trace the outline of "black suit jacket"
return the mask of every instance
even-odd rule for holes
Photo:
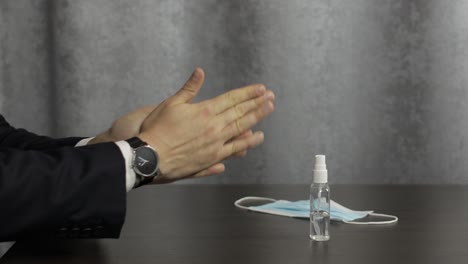
[[[118,237],[124,221],[126,201],[125,176],[125,162],[120,150],[115,143],[104,143],[78,147],[73,146],[82,138],[71,138],[55,139],[36,135],[25,130],[11,127],[0,114],[0,241],[10,241],[41,236],[76,238],[91,238]]]

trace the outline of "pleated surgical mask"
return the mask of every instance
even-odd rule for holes
[[[310,200],[291,201],[283,200],[277,200],[269,198],[259,197],[245,197],[235,202],[235,206],[242,209],[276,215],[300,218],[310,218]],[[374,211],[358,211],[347,208],[337,203],[332,200],[330,204],[330,216],[331,220],[340,221],[350,224],[372,225],[383,224],[390,224],[398,222],[398,217],[390,215],[374,213]],[[367,216],[374,216],[383,218],[387,218],[390,220],[364,222],[362,221],[354,221],[363,218]]]

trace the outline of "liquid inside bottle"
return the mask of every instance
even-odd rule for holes
[[[329,233],[328,232],[330,220],[330,216],[328,212],[324,211],[317,211],[310,214],[310,230],[311,230],[310,234],[310,238],[316,241],[326,241],[330,239]]]
[[[330,239],[329,231],[330,217],[330,191],[329,187],[327,183],[315,183],[311,185],[310,202],[310,238],[316,241],[326,241]]]

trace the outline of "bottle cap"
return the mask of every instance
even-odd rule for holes
[[[326,159],[325,155],[316,155],[315,158],[315,165],[313,177],[313,182],[316,183],[327,183],[328,179],[328,175],[326,165]]]

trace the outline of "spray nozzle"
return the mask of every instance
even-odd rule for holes
[[[326,159],[325,155],[316,155],[315,158],[314,178],[314,182],[317,183],[325,183],[328,181],[327,177],[328,179],[326,164]]]

